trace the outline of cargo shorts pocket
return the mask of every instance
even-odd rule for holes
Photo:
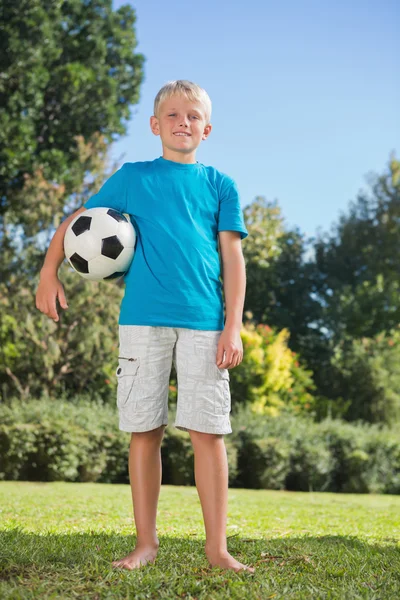
[[[231,409],[231,400],[230,387],[229,383],[230,381],[230,377],[228,369],[220,369],[216,367],[218,372],[216,384],[215,389],[215,413],[221,415],[229,414]]]
[[[119,357],[119,362],[116,373],[118,383],[117,386],[117,407],[124,407],[133,396],[132,391],[139,372],[140,365],[140,357],[128,358]]]

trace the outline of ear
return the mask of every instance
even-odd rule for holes
[[[160,135],[159,122],[157,118],[158,117],[152,116],[150,118],[150,126],[152,131],[154,135]]]
[[[203,140],[207,139],[207,138],[211,132],[212,128],[212,125],[210,124],[205,127],[203,132],[202,139]]]

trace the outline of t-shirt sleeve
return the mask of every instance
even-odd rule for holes
[[[242,208],[241,209],[238,189],[236,183],[230,178],[226,176],[222,179],[220,186],[219,201],[218,232],[226,230],[235,231],[239,231],[242,239],[248,236],[248,232],[245,226]]]
[[[112,208],[122,213],[127,212],[127,195],[128,183],[126,164],[124,164],[121,168],[114,173],[103,185],[98,192],[88,199],[83,205],[86,209],[100,207],[105,207]]]

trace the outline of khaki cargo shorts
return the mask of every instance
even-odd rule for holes
[[[231,408],[231,401],[228,369],[220,369],[216,364],[217,345],[222,331],[211,331],[157,326],[131,325],[119,325],[119,354],[116,374],[118,382],[117,393],[117,405],[119,413],[119,429],[128,432],[140,432],[149,431],[164,425],[168,425],[168,400],[170,375],[173,363],[176,369],[178,394],[176,418],[174,426],[184,431],[193,430],[206,433],[227,434],[232,432],[229,416]]]

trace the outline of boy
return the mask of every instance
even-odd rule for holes
[[[125,557],[112,563],[114,567],[132,569],[155,560],[159,545],[156,530],[156,514],[161,482],[161,443],[168,420],[168,387],[172,361],[176,368],[178,383],[178,400],[175,426],[189,432],[195,453],[195,478],[203,513],[206,535],[205,552],[210,565],[226,569],[254,571],[231,556],[227,550],[226,529],[228,485],[228,465],[223,435],[232,432],[229,417],[231,405],[228,370],[242,362],[243,348],[240,333],[245,292],[245,267],[240,240],[249,235],[244,224],[236,185],[229,177],[195,160],[197,148],[210,134],[211,101],[204,89],[186,79],[166,83],[156,96],[150,124],[153,134],[161,137],[163,155],[154,161],[126,163],[106,181],[101,190],[61,224],[51,241],[41,273],[36,302],[36,307],[57,322],[56,297],[65,310],[67,305],[62,285],[57,276],[58,268],[64,258],[63,241],[67,226],[76,215],[88,208],[106,206],[130,214],[138,239],[134,257],[125,279],[126,286],[119,319],[118,393],[119,429],[130,432],[129,471],[137,538],[136,548]],[[221,249],[226,307],[226,318],[224,323],[217,236]]]

